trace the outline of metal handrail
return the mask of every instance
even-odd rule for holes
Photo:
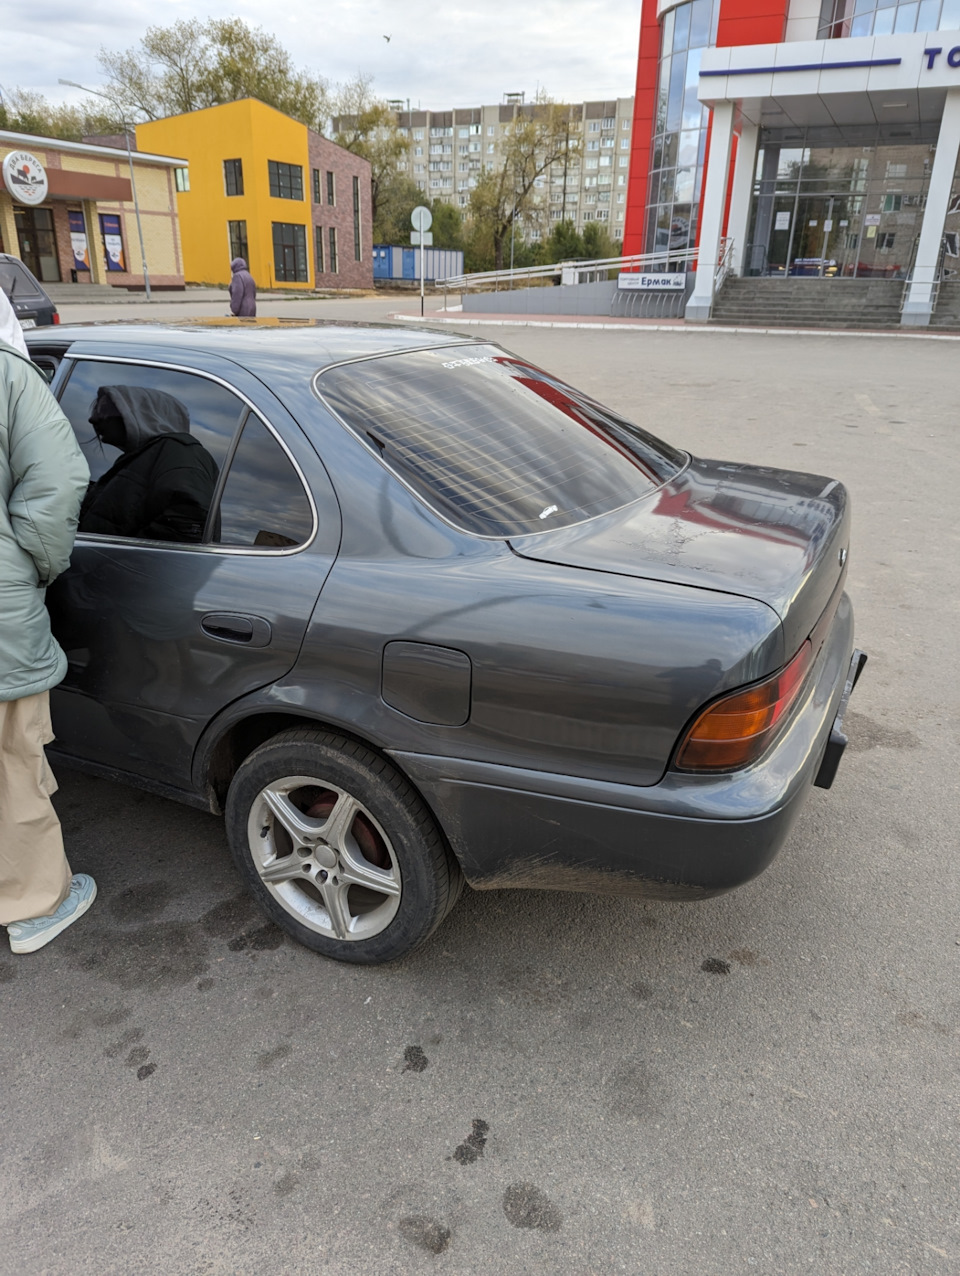
[[[943,240],[940,247],[934,280],[930,282],[931,293],[930,294],[931,316],[935,313],[939,299],[941,284],[943,282],[946,251],[946,244]],[[913,271],[915,264],[917,241],[915,241],[910,266],[900,297],[899,310],[902,315],[913,281]]]
[[[643,270],[649,266],[668,270],[696,263],[698,250],[694,248],[681,251],[638,254],[603,259],[583,260],[574,260],[512,270],[508,269],[471,273],[435,281],[445,292],[449,290],[468,291],[471,287],[493,284],[495,288],[501,283],[537,279],[563,277],[564,271],[575,271],[579,283],[579,276],[584,273],[611,270]]]
[[[733,254],[735,241],[733,237],[726,237],[721,240],[719,257],[714,279],[714,297],[718,293],[732,267]]]

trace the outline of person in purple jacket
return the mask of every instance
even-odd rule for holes
[[[232,278],[230,286],[230,309],[233,316],[248,317],[256,317],[256,283],[248,270],[246,260],[241,257],[237,257],[231,261]]]

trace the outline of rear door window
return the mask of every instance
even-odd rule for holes
[[[509,537],[569,526],[628,504],[671,479],[685,464],[687,456],[550,375],[489,345],[414,352],[347,364],[317,374],[315,389],[353,433],[423,500],[458,527],[482,536]]]
[[[46,297],[32,277],[16,260],[0,260],[0,286],[11,301],[18,302],[27,301],[33,303],[48,301]]]
[[[231,460],[218,509],[210,535],[215,544],[263,549],[282,549],[301,545],[311,538],[313,530],[313,510],[303,485],[292,462],[277,440],[258,417],[251,413],[246,420],[235,452]]]

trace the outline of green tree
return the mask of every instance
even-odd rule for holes
[[[404,171],[410,140],[400,131],[395,113],[386,102],[375,97],[372,91],[372,77],[360,75],[346,85],[338,85],[332,100],[332,123],[333,139],[337,144],[367,160],[371,166],[371,203],[374,226],[374,236],[377,242],[392,242],[381,233],[393,229],[398,207],[408,195],[408,179]]]
[[[619,255],[617,246],[610,236],[605,226],[601,223],[593,221],[585,224],[583,230],[583,242],[586,258],[590,260],[601,260]]]
[[[78,106],[51,103],[39,93],[17,88],[8,92],[5,100],[0,103],[0,128],[16,132],[79,142],[86,136],[115,132],[121,129],[119,117],[101,100],[91,98]]]
[[[432,230],[434,246],[439,249],[459,251],[464,248],[462,218],[459,208],[449,203],[436,199],[429,205],[433,216]]]
[[[502,269],[510,240],[514,239],[514,256],[516,265],[516,243],[523,238],[516,235],[516,223],[534,215],[534,194],[536,181],[556,162],[564,159],[574,144],[570,135],[570,109],[542,97],[534,105],[520,108],[506,131],[498,163],[482,172],[471,195],[470,212],[473,225],[471,239],[478,245],[489,240],[495,268]]]
[[[417,205],[423,202],[423,195],[415,181],[398,172],[395,177],[383,184],[380,189],[376,218],[373,229],[374,242],[395,245],[408,244],[411,228],[410,214]]]
[[[554,227],[545,244],[546,261],[552,263],[582,259],[587,258],[583,237],[578,233],[572,220],[564,219]]]
[[[181,19],[166,27],[150,27],[139,44],[119,52],[101,49],[97,60],[108,78],[108,90],[121,109],[134,121],[184,113],[252,96],[321,132],[328,113],[328,85],[322,78],[296,69],[291,58],[276,37],[237,18],[211,19]]]

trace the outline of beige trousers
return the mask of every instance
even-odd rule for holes
[[[50,798],[58,788],[44,753],[44,745],[53,741],[48,692],[11,701],[0,701],[0,925],[52,914],[68,895],[72,873],[65,855],[60,824]]]

